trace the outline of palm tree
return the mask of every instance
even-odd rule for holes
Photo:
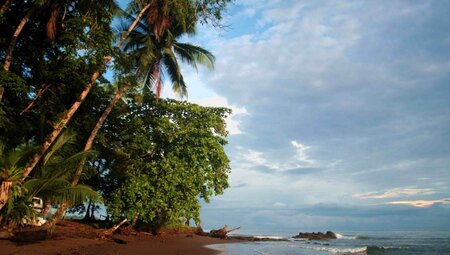
[[[3,155],[0,174],[2,182],[2,188],[7,187],[10,199],[7,202],[7,209],[4,213],[8,222],[21,223],[22,218],[33,216],[33,211],[28,204],[32,198],[37,196],[56,204],[64,202],[71,203],[81,203],[88,198],[95,201],[101,201],[101,196],[91,188],[85,185],[79,185],[72,187],[70,182],[81,158],[93,155],[93,152],[89,151],[77,153],[73,153],[72,145],[75,143],[75,134],[70,132],[64,132],[58,139],[47,153],[42,161],[39,173],[31,179],[22,184],[20,183],[24,157],[30,150],[23,146]]]
[[[71,4],[71,1],[65,0],[36,0],[31,5],[25,15],[21,20],[15,30],[8,46],[4,64],[3,63],[3,67],[5,71],[9,71],[13,56],[14,49],[19,36],[30,18],[38,12],[50,10],[50,12],[46,26],[46,33],[48,41],[54,41],[56,37],[58,20],[59,18],[63,23],[68,6]],[[118,9],[114,1],[110,0],[105,0],[100,3],[101,6],[111,6],[113,11],[114,10]],[[4,11],[8,8],[11,3],[11,0],[7,0],[1,7],[0,12]],[[80,6],[88,6],[92,5],[92,0],[84,0],[79,3]],[[88,10],[87,13],[81,15],[96,15],[94,14],[90,14]]]
[[[40,147],[37,153],[33,156],[31,160],[25,168],[22,174],[22,181],[28,176],[38,163],[49,148],[59,135],[63,129],[78,109],[89,93],[92,87],[96,82],[103,72],[106,65],[114,58],[110,55],[105,57],[103,63],[99,67],[91,76],[90,80],[85,86],[75,102],[65,113],[59,120],[55,126],[53,130],[47,137],[44,142]],[[116,48],[120,48],[126,39],[134,28],[137,23],[151,6],[150,4],[146,4],[142,9],[128,29],[124,34],[122,34],[121,38],[116,45]]]
[[[9,196],[13,193],[20,193],[20,190],[15,186],[20,184],[22,171],[23,171],[24,161],[30,149],[29,147],[25,146],[21,146],[17,148],[10,151],[6,151],[4,145],[0,145],[0,211],[6,204]]]
[[[137,78],[141,80],[143,84],[151,88],[156,88],[158,98],[163,84],[162,69],[166,70],[172,82],[172,89],[181,96],[187,95],[187,88],[185,83],[178,63],[177,56],[183,61],[196,68],[198,64],[204,65],[209,68],[213,68],[214,64],[214,56],[208,51],[198,46],[187,43],[178,42],[177,39],[186,33],[195,34],[194,24],[185,29],[183,25],[173,26],[173,32],[168,27],[164,32],[161,28],[155,29],[153,24],[165,24],[165,22],[159,21],[149,24],[149,19],[137,23],[136,28],[130,35],[126,41],[124,47],[124,51],[128,53],[131,58],[134,59]],[[90,150],[94,140],[98,132],[115,105],[123,96],[129,87],[129,84],[124,84],[122,87],[118,88],[116,93],[98,120],[87,141],[84,148],[85,151]],[[82,173],[86,159],[82,159],[71,185],[76,186]],[[62,205],[57,213],[61,216],[66,208]],[[164,20],[171,20],[169,19],[153,13],[152,16],[157,16]],[[132,21],[133,17],[128,17],[128,22]],[[129,24],[125,24],[122,28],[129,27]]]
[[[87,199],[94,201],[101,201],[101,196],[90,187],[82,184],[74,185],[70,185],[78,166],[79,160],[93,155],[93,151],[86,151],[73,154],[70,145],[75,142],[75,134],[68,132],[64,132],[54,144],[49,152],[43,159],[43,166],[40,170],[38,176],[28,181],[24,184],[31,196],[38,196],[43,198],[47,201],[51,201],[52,204],[66,205],[83,203]],[[96,172],[93,167],[84,167],[85,176],[87,177]],[[48,227],[54,226],[58,217],[54,217],[46,223]]]
[[[23,171],[22,176],[22,180],[23,182],[32,171],[59,135],[63,129],[71,119],[89,93],[92,87],[104,71],[107,64],[111,61],[113,57],[112,55],[104,56],[104,61],[92,74],[89,82],[85,86],[75,102],[73,104],[57,122],[53,130],[46,138],[44,142],[33,156]],[[171,3],[164,9],[176,11],[180,15],[187,13],[193,9],[196,14],[201,16],[203,12],[198,13],[197,10],[203,6],[208,7],[206,12],[213,11],[215,16],[223,9],[224,9],[226,5],[220,4],[224,1],[226,2],[230,0],[220,0],[221,1],[211,0],[204,1],[196,0],[175,1],[163,0],[134,0],[133,5],[138,7],[139,10],[133,22],[125,33],[123,33],[120,39],[116,44],[116,48],[120,48],[138,23],[145,14],[150,13],[151,8],[155,8],[159,2],[166,2]],[[194,18],[190,23],[181,23],[182,26],[192,25],[196,18]],[[147,15],[146,18],[151,22],[155,16],[153,15]],[[212,8],[211,10],[210,6],[218,6],[218,10]],[[192,7],[194,3],[199,6]],[[207,16],[204,15],[206,20]]]
[[[13,56],[13,52],[18,38],[29,19],[33,15],[39,10],[50,8],[50,16],[46,26],[47,30],[47,38],[51,41],[55,40],[56,32],[56,25],[61,6],[65,6],[62,1],[50,0],[41,0],[37,1],[36,0],[28,10],[25,15],[21,20],[15,30],[8,46],[7,52],[3,66],[5,71],[9,71]],[[10,6],[11,1],[6,1],[2,7],[3,13]]]

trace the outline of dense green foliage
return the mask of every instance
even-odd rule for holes
[[[184,96],[189,85],[184,82],[178,63],[185,62],[196,68],[198,63],[213,68],[214,58],[210,52],[198,46],[179,41],[186,34],[194,34],[196,24],[211,24],[218,27],[229,0],[135,0],[130,2],[126,11],[120,10],[113,0],[83,0],[79,1],[61,0],[28,0],[24,1],[11,1],[0,18],[0,61],[3,67],[0,72],[0,220],[2,224],[21,225],[24,218],[32,218],[38,214],[30,206],[32,197],[41,197],[46,204],[65,209],[65,204],[82,210],[97,207],[98,202],[107,205],[108,218],[117,219],[125,217],[155,226],[177,223],[192,219],[199,221],[200,199],[208,202],[211,196],[222,193],[228,186],[229,161],[224,151],[227,133],[224,120],[229,113],[229,109],[204,107],[175,100],[157,99],[149,88],[156,89],[157,95],[165,72],[175,91]],[[85,144],[96,123],[101,123],[99,132],[94,134],[93,152]],[[122,99],[111,105],[111,97],[127,90]],[[66,130],[52,140],[50,136],[61,126]],[[117,14],[125,21],[115,29]],[[106,71],[113,75],[112,82],[101,75]],[[114,107],[109,115],[103,112],[109,107]],[[107,116],[106,122],[99,122],[101,116]],[[46,144],[41,157],[36,157]],[[74,116],[68,112],[74,108]],[[38,162],[30,168],[32,161]],[[123,44],[116,45],[123,38]],[[87,96],[80,100],[83,93]]]
[[[146,102],[141,105],[130,105],[131,113],[121,120],[120,126],[115,126],[110,134],[114,134],[116,141],[107,145],[121,151],[123,162],[115,172],[123,172],[124,177],[117,180],[119,188],[114,191],[108,208],[115,218],[124,215],[128,218],[132,218],[137,213],[142,221],[157,223],[161,221],[175,222],[182,219],[186,220],[192,218],[198,222],[200,205],[198,199],[200,197],[207,201],[213,194],[221,194],[228,185],[227,176],[229,169],[228,159],[223,148],[226,143],[224,138],[226,135],[224,117],[230,112],[225,108],[211,108],[170,100],[163,100],[158,103],[152,101]]]

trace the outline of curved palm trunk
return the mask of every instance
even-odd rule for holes
[[[84,148],[84,152],[85,152],[91,149],[94,140],[97,134],[101,127],[104,123],[107,117],[112,110],[115,105],[122,97],[128,88],[126,85],[122,89],[118,90],[98,120],[87,141]],[[76,187],[81,177],[83,169],[83,165],[84,165],[86,161],[86,157],[84,157],[80,162],[73,180],[72,179],[71,187]],[[55,221],[50,223],[55,224],[58,219],[60,219],[64,212],[68,206],[68,201],[62,203],[55,214],[51,219]]]
[[[43,228],[48,229],[53,229],[56,224],[58,220],[63,218],[65,211],[66,210],[60,210],[61,207],[67,208],[68,204],[67,202],[63,202],[53,216],[48,220],[46,222],[43,226]]]
[[[54,41],[56,37],[56,32],[57,28],[56,27],[58,15],[59,15],[60,7],[58,2],[57,2],[51,6],[51,12],[50,17],[47,23],[46,28],[47,39],[50,41]]]
[[[32,160],[29,164],[24,170],[22,177],[22,181],[28,176],[51,145],[53,143],[64,127],[68,122],[84,100],[90,91],[91,88],[103,70],[104,67],[109,63],[113,56],[106,56],[103,65],[92,75],[91,80],[86,86],[75,103],[72,106],[69,110],[60,120],[59,124],[54,127],[54,131],[49,135],[41,147],[37,154],[35,154]],[[116,47],[119,49],[128,37],[144,14],[151,5],[150,3],[143,8],[128,29],[126,33],[122,35],[121,40],[117,43]],[[49,228],[52,228],[63,215],[68,206],[68,201],[64,201],[60,206],[55,214],[45,225]],[[79,175],[78,173],[74,178],[74,181],[72,182],[72,186],[76,186],[78,182],[81,175],[81,171]],[[94,139],[95,136],[98,131],[98,129],[94,135]],[[104,119],[100,126],[100,128],[104,121]],[[77,169],[77,173],[80,171]]]
[[[49,213],[51,209],[51,203],[52,205],[51,201],[48,200],[44,205],[44,209],[42,213],[42,214],[44,218],[47,217],[47,216]]]
[[[78,98],[68,111],[61,117],[58,123],[54,125],[54,129],[50,135],[49,135],[41,146],[39,150],[33,157],[29,164],[25,167],[22,176],[22,182],[30,174],[39,161],[59,135],[63,129],[70,120],[81,104],[85,99],[90,91],[90,90],[96,81],[103,71],[103,70],[106,65],[112,59],[111,55],[105,58],[103,63],[97,71],[91,76],[91,80],[85,87],[81,93]]]
[[[92,146],[93,141],[104,122],[112,109],[117,102],[123,95],[127,88],[126,86],[119,90],[116,94],[102,115],[99,119],[90,136],[85,146],[84,152],[85,151],[89,150]],[[38,154],[36,154],[29,166],[26,170],[23,175],[23,179],[25,179],[33,169],[48,148],[51,144],[57,137],[52,138],[51,142],[45,142]],[[121,40],[117,43],[116,47],[119,49],[128,37],[144,14],[151,5],[150,3],[143,8],[130,26],[126,33],[122,35]],[[47,221],[46,226],[48,228],[52,228],[63,215],[65,211],[68,207],[68,201],[64,201],[60,206],[57,211],[49,221]],[[77,185],[82,173],[82,169],[86,159],[84,158],[80,163],[74,178],[72,182],[72,187],[75,187]],[[109,59],[105,61],[105,65],[113,58],[109,55]],[[88,93],[93,84],[90,84],[89,89],[86,94]],[[48,144],[48,147],[44,149],[44,145]],[[59,129],[58,135],[61,131]],[[93,76],[98,73],[97,71]],[[70,119],[68,119],[65,125]],[[52,132],[51,136],[54,134]],[[56,132],[56,128],[54,132]]]
[[[3,181],[0,186],[0,211],[6,204],[7,200],[9,196],[9,192],[12,185],[12,182],[10,181]]]
[[[0,9],[0,14],[3,15],[9,7],[11,5],[12,1],[13,0],[6,0]]]
[[[104,123],[107,117],[110,113],[115,105],[122,97],[128,88],[129,87],[125,86],[124,87],[117,91],[116,93],[98,120],[87,141],[84,148],[84,152],[85,152],[91,149],[94,140],[98,132]],[[74,178],[72,182],[72,187],[75,187],[78,183],[81,177],[81,176],[86,159],[84,156],[79,165],[76,173]]]
[[[29,18],[34,11],[34,8],[29,11],[28,12],[25,17],[24,16],[16,29],[10,42],[8,47],[7,54],[5,58],[5,63],[4,61],[3,67],[5,71],[9,71],[13,55],[14,48],[16,44],[18,37],[22,31]]]
[[[113,56],[108,56],[104,58],[104,62],[97,71],[92,74],[90,82],[87,84],[76,101],[63,117],[59,120],[58,124],[54,126],[54,130],[47,138],[44,142],[39,150],[33,157],[31,161],[24,170],[22,177],[22,181],[28,176],[48,149],[58,136],[67,123],[69,122],[73,115],[77,110],[88,94],[93,85],[96,81],[103,71],[104,67],[109,63]],[[122,37],[120,41],[117,43],[116,47],[120,48],[126,39],[133,30],[145,12],[151,5],[147,4],[141,11],[127,31]]]

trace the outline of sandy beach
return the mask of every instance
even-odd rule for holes
[[[234,242],[238,240],[226,240],[202,236],[186,233],[153,235],[142,233],[133,235],[115,234],[114,237],[126,242],[124,245],[110,240],[100,240],[95,237],[96,230],[80,224],[76,224],[65,222],[71,226],[58,226],[53,235],[50,239],[33,243],[17,243],[7,240],[0,240],[0,255],[14,254],[21,255],[54,255],[58,254],[63,255],[71,255],[130,254],[142,255],[157,254],[165,254],[170,255],[185,254],[210,255],[217,254],[218,251],[204,247],[207,245]]]

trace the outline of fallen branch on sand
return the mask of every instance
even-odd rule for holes
[[[227,238],[227,234],[233,231],[240,229],[240,227],[235,228],[230,230],[226,224],[223,228],[215,230],[211,230],[209,234],[210,237],[222,238],[225,239]]]
[[[114,231],[116,230],[125,223],[127,222],[127,219],[122,220],[120,223],[119,223],[115,225],[109,229],[104,231],[102,234],[102,235],[107,236],[111,236]]]

